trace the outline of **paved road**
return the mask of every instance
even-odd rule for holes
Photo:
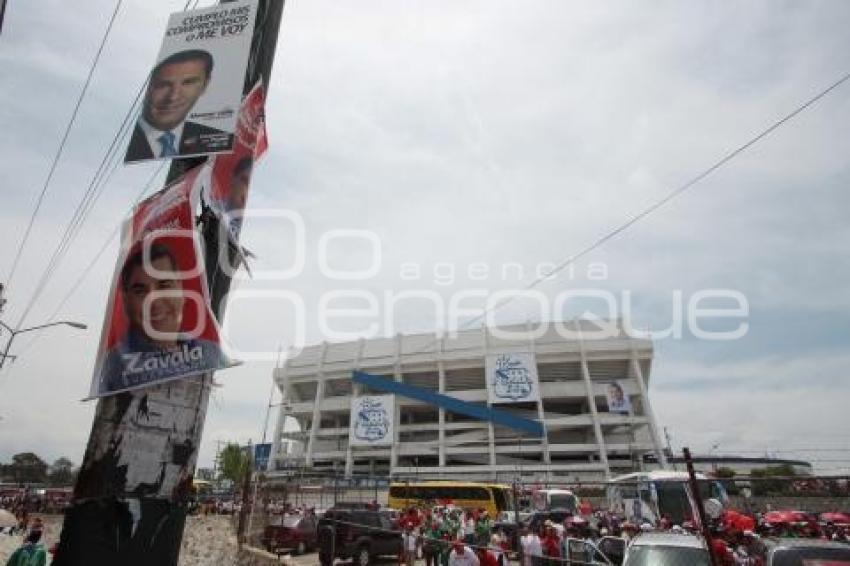
[[[318,554],[315,552],[296,557],[286,556],[285,563],[294,566],[317,566],[319,563]],[[384,557],[372,564],[384,566],[397,565],[398,563],[394,557]],[[343,561],[338,559],[335,563],[335,566],[355,566],[351,560]],[[416,566],[425,566],[425,559],[420,559],[416,561]],[[517,560],[511,560],[510,565],[518,564]]]
[[[318,554],[316,552],[312,552],[296,557],[288,556],[284,558],[285,563],[295,566],[315,566],[319,564]],[[372,563],[384,566],[397,565],[397,559],[393,557],[383,557],[379,560]],[[335,566],[353,566],[352,560],[344,561],[338,559],[335,563]],[[424,565],[424,559],[416,562]]]

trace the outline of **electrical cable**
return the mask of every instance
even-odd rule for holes
[[[849,80],[850,73],[846,73],[828,86],[762,131],[722,157],[712,165],[683,184],[674,189],[630,219],[605,234],[575,254],[567,258],[547,273],[540,276],[526,286],[521,290],[526,291],[532,289],[565,269],[581,258],[600,247],[688,190],[750,148]],[[485,318],[489,313],[499,309],[516,300],[517,295],[512,295],[492,306],[483,309],[481,313],[458,327],[457,331],[467,330]],[[413,351],[408,354],[425,353],[439,343],[439,338],[434,338],[422,348]]]
[[[111,178],[120,163],[120,156],[116,150],[121,147],[120,142],[128,136],[130,131],[129,125],[133,124],[132,118],[139,110],[135,107],[147,83],[146,79],[125,115],[102,160],[74,212],[49,260],[48,264],[41,276],[30,299],[24,308],[17,326],[21,328],[26,317],[38,299],[79,232],[106,184]]]
[[[47,267],[36,285],[33,294],[25,307],[17,325],[20,328],[69,249],[72,243],[79,233],[84,223],[121,161],[118,150],[124,146],[123,141],[130,133],[140,111],[139,103],[150,78],[146,77],[140,86],[130,107],[126,113],[101,162],[87,188],[80,203],[76,208],[74,213],[48,263]],[[187,0],[182,10],[186,12],[191,0]],[[103,174],[109,168],[109,174]],[[197,7],[198,0],[194,0]]]
[[[601,246],[676,198],[760,141],[850,79],[849,72],[827,87],[742,145],[731,151],[717,161],[712,165],[682,185],[676,188],[629,220],[604,235],[577,253],[569,257],[546,274],[539,276],[522,290],[530,290],[568,267],[576,261]],[[487,309],[464,325],[462,329],[473,326],[490,312],[511,303],[516,299],[516,294]]]
[[[47,191],[65,147],[69,135],[87,91],[105,45],[123,1],[117,0],[116,4],[89,70],[88,74],[77,100],[70,119],[66,127],[58,148],[55,154],[48,173],[36,202],[36,206],[32,213],[13,261],[7,281],[7,285],[10,285],[18,267],[22,254],[30,235],[36,218],[40,210]]]
[[[95,254],[65,295],[47,319],[48,323],[54,321],[60,311],[80,287],[92,270],[95,265],[100,259],[119,232],[123,223],[119,223],[106,238],[103,244]],[[159,166],[151,176],[137,195],[131,206],[132,208],[143,199],[156,179],[164,169],[167,162],[163,160]],[[18,355],[24,355],[44,334],[37,333],[30,342],[23,347]]]

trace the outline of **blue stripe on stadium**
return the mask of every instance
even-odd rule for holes
[[[353,371],[352,380],[357,383],[382,391],[424,402],[453,412],[469,416],[476,419],[515,429],[541,437],[545,434],[541,422],[520,417],[484,406],[474,404],[419,387],[358,371]]]

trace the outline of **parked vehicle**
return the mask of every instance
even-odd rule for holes
[[[696,510],[697,499],[691,492],[687,473],[667,470],[656,471],[632,473],[613,479],[607,490],[609,509],[634,523],[648,522],[653,525],[664,515],[674,524],[681,524],[687,520],[698,524],[698,514]],[[697,473],[700,493],[698,495],[707,505],[706,510],[710,516],[719,514],[728,503],[728,496],[721,482],[707,479],[703,474]]]
[[[289,550],[296,555],[300,555],[317,547],[317,523],[313,515],[300,515],[284,516],[279,523],[266,526],[262,536],[262,543],[266,550],[279,555]]]
[[[532,502],[533,508],[537,511],[545,511],[558,509],[561,510],[568,510],[575,514],[579,507],[579,499],[572,491],[561,489],[541,489],[533,492],[532,497]]]
[[[664,565],[711,566],[711,559],[708,548],[702,538],[689,534],[678,534],[667,532],[652,532],[639,535],[629,545],[626,550],[623,566],[659,566]]]
[[[389,491],[388,506],[394,509],[405,509],[413,505],[422,506],[431,506],[435,504],[450,505],[463,509],[484,509],[493,517],[497,516],[500,512],[514,509],[512,486],[501,484],[449,481],[429,481],[427,482],[416,482],[394,483],[390,485]]]
[[[563,557],[567,560],[566,564],[570,565],[573,564],[583,566],[613,566],[615,563],[598,548],[594,543],[584,540],[573,538],[565,538],[564,546],[568,555]]]
[[[331,507],[318,522],[318,538],[319,560],[322,566],[331,566],[335,558],[353,559],[356,566],[369,566],[377,557],[385,555],[398,556],[402,545],[401,533],[394,525],[389,512],[352,508],[340,509]]]
[[[769,566],[805,566],[816,565],[839,566],[850,565],[850,547],[846,543],[834,542],[808,538],[782,538],[778,539],[768,539],[764,541],[767,548],[765,564]]]

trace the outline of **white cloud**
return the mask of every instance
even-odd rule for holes
[[[850,41],[843,27],[850,5],[834,1],[818,4],[758,2],[736,5],[701,3],[655,7],[572,2],[431,4],[407,2],[341,3],[291,2],[285,10],[268,107],[271,150],[253,178],[252,207],[289,207],[305,216],[308,258],[305,274],[281,286],[302,294],[311,313],[322,292],[338,287],[317,273],[316,244],[327,229],[373,229],[382,239],[384,269],[359,287],[377,292],[411,287],[397,277],[402,262],[418,262],[428,274],[436,262],[451,262],[463,273],[470,262],[486,261],[496,273],[505,262],[519,262],[527,269],[524,282],[491,277],[478,286],[493,290],[527,284],[537,263],[565,259],[697,173],[845,72],[839,65]],[[848,238],[847,129],[850,113],[845,86],[681,197],[579,263],[576,277],[563,277],[540,286],[548,293],[587,284],[586,261],[606,261],[610,275],[603,288],[632,290],[641,302],[635,324],[658,320],[673,290],[726,287],[743,290],[752,306],[751,353],[738,345],[735,366],[704,361],[721,351],[691,342],[659,343],[653,390],[661,422],[694,439],[734,436],[749,422],[753,447],[772,442],[774,429],[812,436],[840,422],[837,397],[811,387],[803,370],[831,358],[837,376],[843,360],[833,351],[817,351],[818,338],[835,350],[834,328],[815,329],[799,352],[783,353],[781,345],[793,337],[796,317],[837,312],[849,305],[845,285],[850,269],[843,247]],[[8,164],[0,174],[5,189],[0,224],[0,269],[7,269],[95,45],[112,4],[104,0],[86,5],[15,3],[4,27],[5,63],[16,71],[2,86],[0,149]],[[110,250],[63,313],[92,327],[83,337],[63,329],[47,334],[0,379],[0,459],[34,444],[47,455],[82,458],[92,407],[75,401],[86,391],[115,253]],[[183,6],[175,0],[167,5],[126,6],[119,19],[62,163],[9,296],[6,318],[15,320],[154,55],[168,11]],[[201,460],[209,461],[215,438],[258,439],[272,367],[264,362],[222,373],[218,404],[210,407]],[[32,321],[50,313],[152,170],[136,166],[121,168],[34,313]],[[765,371],[784,374],[785,389],[710,389],[718,405],[712,419],[689,409],[708,390],[662,388],[688,376],[743,382]],[[233,331],[244,344],[276,345],[294,335],[290,320],[252,307],[235,314]],[[287,232],[249,221],[244,242],[261,252],[255,268],[274,268],[289,259]],[[431,330],[424,309],[409,308],[398,321],[408,330]],[[447,294],[470,284],[462,279],[443,289],[428,275],[415,284]],[[321,340],[315,319],[307,323],[309,342]],[[779,409],[799,412],[786,425]],[[771,325],[787,310],[785,325]],[[273,288],[254,281],[244,288]]]

